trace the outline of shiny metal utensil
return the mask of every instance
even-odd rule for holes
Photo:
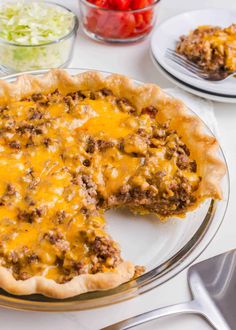
[[[179,54],[174,50],[169,48],[167,48],[166,53],[166,57],[180,66],[183,67],[200,78],[205,80],[212,81],[219,81],[217,82],[223,81],[230,77],[235,75],[236,71],[235,71],[231,73],[226,72],[214,73],[210,72],[206,72],[200,67],[196,64],[192,62],[185,57]]]
[[[208,320],[215,329],[220,330],[232,330],[236,329],[236,250],[230,251],[191,266],[188,271],[188,280],[193,299],[192,301],[175,305],[169,306],[151,311],[138,315],[104,328],[100,330],[125,330],[161,317],[183,313],[193,313],[202,315]]]

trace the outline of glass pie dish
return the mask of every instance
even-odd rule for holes
[[[112,304],[134,297],[150,290],[168,280],[193,262],[198,255],[205,249],[217,231],[223,219],[227,206],[229,195],[229,179],[228,172],[222,183],[223,200],[217,202],[214,200],[207,200],[196,210],[187,214],[185,219],[175,219],[173,218],[166,222],[160,222],[153,216],[142,216],[134,215],[126,210],[107,211],[106,215],[108,231],[111,233],[113,238],[120,243],[124,258],[130,260],[136,264],[146,266],[146,272],[138,278],[111,290],[95,292],[84,294],[67,299],[59,300],[48,298],[41,295],[19,296],[14,296],[2,290],[0,292],[0,305],[13,308],[29,310],[54,311],[60,311],[79,310]],[[69,69],[67,70],[71,75],[86,71],[80,69]],[[5,77],[4,79],[8,81],[14,81],[20,74]],[[226,165],[225,159],[222,151],[219,151],[219,156]],[[40,75],[46,72],[44,71],[29,72],[34,75]],[[213,135],[209,129],[205,126],[204,130],[210,135]],[[135,84],[143,84],[136,80]],[[102,72],[105,76],[109,73]]]

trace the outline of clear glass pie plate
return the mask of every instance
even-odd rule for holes
[[[204,250],[208,245],[215,235],[223,220],[227,207],[229,196],[229,178],[228,171],[222,182],[223,197],[222,201],[208,200],[205,202],[196,210],[190,213],[183,219],[171,219],[166,222],[161,222],[153,216],[140,216],[134,215],[127,210],[121,210],[109,211],[106,213],[107,227],[113,238],[120,243],[121,248],[124,259],[130,260],[137,265],[144,265],[146,268],[146,272],[138,278],[109,291],[100,291],[84,294],[67,299],[61,300],[51,299],[41,295],[19,296],[14,296],[0,289],[0,305],[12,308],[26,310],[51,311],[66,311],[87,309],[112,304],[138,296],[162,284],[177,274],[192,263]],[[67,71],[72,75],[85,71],[85,69],[68,69]],[[3,80],[12,81],[16,79],[20,74],[4,77]],[[40,75],[47,70],[30,72],[31,74]],[[226,163],[222,150],[219,150],[219,157]],[[205,130],[209,135],[213,135],[209,128],[205,126]],[[104,75],[110,74],[103,71]],[[142,83],[136,81],[137,85]]]

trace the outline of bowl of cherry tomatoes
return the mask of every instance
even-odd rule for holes
[[[157,10],[160,0],[79,0],[82,20],[82,25],[85,33],[90,37],[99,41],[114,42],[118,42],[122,43],[127,42],[132,42],[140,40],[146,37],[151,31],[155,24],[157,15]]]

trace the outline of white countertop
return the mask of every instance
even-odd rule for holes
[[[190,299],[186,278],[187,271],[185,270],[166,283],[148,293],[134,299],[108,307],[79,312],[61,313],[22,312],[4,309],[0,309],[0,327],[4,330],[46,330],[50,329],[63,330],[97,330],[102,327],[139,313],[170,304],[186,301]],[[169,87],[174,86],[157,72],[149,56],[149,39],[137,44],[122,46],[100,44],[92,41],[83,35],[80,28],[71,67],[90,68],[122,73],[143,81],[156,83],[163,87]],[[202,260],[235,247],[236,217],[236,206],[233,202],[236,198],[236,106],[222,103],[214,103],[215,112],[218,123],[221,143],[229,165],[231,184],[231,195],[228,210],[222,226],[213,241],[197,260]],[[181,12],[196,9],[214,7],[236,9],[236,0],[161,0],[160,21]],[[186,330],[203,330],[212,329],[204,320],[197,316],[187,315],[162,319],[136,328],[137,329]],[[77,0],[59,1],[78,12]]]

